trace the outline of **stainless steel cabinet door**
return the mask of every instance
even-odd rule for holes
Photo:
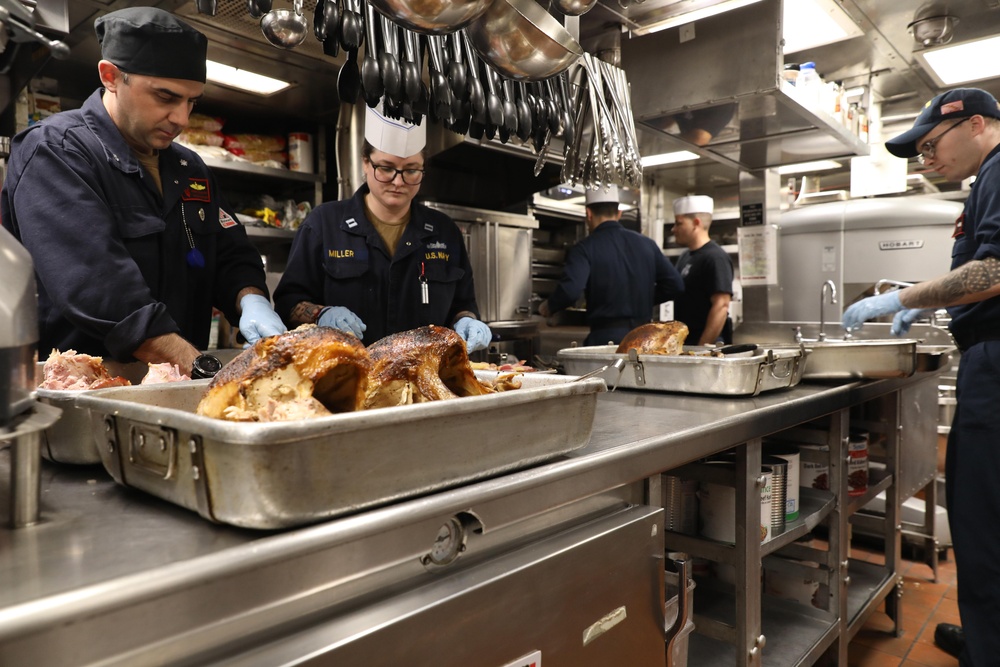
[[[441,569],[436,580],[321,622],[307,629],[221,662],[229,667],[253,665],[312,667],[519,667],[533,663],[548,667],[608,667],[615,664],[633,667],[662,667],[665,663],[664,629],[663,509],[633,505],[496,557],[452,571]]]

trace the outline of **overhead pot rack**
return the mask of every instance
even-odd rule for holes
[[[641,183],[641,169],[629,107],[630,90],[624,71],[589,57],[560,21],[533,0],[454,0],[434,3],[403,0],[297,0],[287,18],[311,24],[305,39],[295,46],[279,45],[284,50],[318,51],[334,58],[341,48],[347,54],[338,76],[338,97],[342,102],[384,106],[386,114],[420,124],[425,118],[463,136],[526,146],[536,155],[535,174],[540,174],[553,138],[561,139],[565,180],[599,188],[612,183],[636,187]],[[254,1],[249,19],[258,24],[270,12],[283,11],[277,2]],[[552,3],[570,17],[587,3]]]

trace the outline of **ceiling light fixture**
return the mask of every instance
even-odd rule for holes
[[[855,37],[861,36],[863,32],[853,19],[834,0],[797,0],[783,2],[783,53],[793,53]]]
[[[952,16],[947,13],[947,7],[936,2],[923,5],[916,11],[913,22],[906,26],[916,42],[924,47],[947,44],[951,41],[954,35],[954,25],[959,21],[958,17]]]
[[[641,164],[643,168],[659,166],[674,163],[700,159],[699,155],[690,151],[675,151],[677,152],[666,153],[642,157]]]
[[[698,8],[692,10],[688,9],[683,10],[679,13],[672,13],[659,19],[632,30],[633,34],[639,36],[664,30],[689,23],[743,7],[761,1],[759,0],[727,0],[713,4],[703,2],[697,3],[677,3],[689,8],[694,4],[698,5]]]
[[[844,165],[840,163],[832,160],[822,160],[781,166],[776,168],[777,173],[780,175],[794,174],[828,170],[840,168]]]
[[[228,87],[263,96],[270,96],[291,86],[288,82],[258,74],[250,71],[229,66],[208,59],[206,76],[208,81]]]
[[[914,56],[922,62],[928,72],[941,88],[961,83],[976,81],[1000,76],[1000,61],[996,56],[1000,47],[1000,35],[929,50],[914,52]]]

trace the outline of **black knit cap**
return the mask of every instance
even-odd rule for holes
[[[116,64],[122,71],[141,75],[197,81],[204,83],[206,79],[207,37],[169,12],[151,7],[132,7],[109,13],[97,19],[94,25],[97,36],[102,48],[102,58]]]

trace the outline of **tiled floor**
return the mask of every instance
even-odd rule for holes
[[[939,562],[938,581],[934,582],[931,568],[923,563],[904,559],[900,568],[904,578],[904,592],[902,600],[902,636],[897,638],[891,634],[892,622],[882,610],[875,612],[851,642],[849,649],[849,667],[957,667],[958,661],[934,645],[933,638],[936,625],[941,622],[960,624],[956,598],[956,580],[955,565],[949,550],[948,560]],[[853,544],[851,556],[878,562],[883,562],[883,555],[880,551]]]

